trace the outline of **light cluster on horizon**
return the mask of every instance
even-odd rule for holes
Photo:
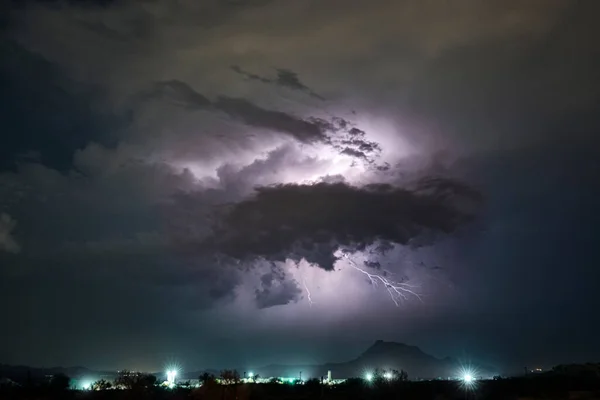
[[[284,384],[299,385],[319,383],[333,386],[343,384],[349,380],[362,379],[365,384],[404,382],[411,379],[405,371],[378,369],[366,373],[361,377],[332,378],[332,371],[328,371],[327,377],[303,379],[301,370],[298,377],[262,377],[252,372],[245,372],[243,377],[235,370],[228,370],[222,371],[220,377],[205,373],[196,380],[192,379],[179,378],[182,374],[180,370],[170,369],[164,373],[165,377],[164,381],[155,378],[156,384],[173,390],[177,387],[199,387],[213,382],[222,385],[255,384]],[[74,389],[87,391],[91,390],[124,389],[133,388],[136,384],[133,380],[129,382],[126,378],[146,376],[141,373],[122,371],[113,385],[104,380],[95,381],[88,379],[79,380]],[[461,368],[458,376],[445,378],[443,380],[455,381],[466,388],[472,389],[476,384],[476,380],[483,380],[476,378],[473,372]]]

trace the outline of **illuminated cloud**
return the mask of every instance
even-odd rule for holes
[[[597,233],[593,200],[599,197],[589,182],[597,181],[597,121],[597,2],[569,2],[562,0],[460,0],[456,2],[335,0],[273,1],[128,0],[72,2],[31,1],[9,8],[0,38],[1,115],[4,125],[0,153],[0,210],[10,216],[1,220],[0,285],[1,301],[20,306],[4,310],[8,328],[0,333],[8,361],[41,364],[101,363],[119,369],[136,354],[171,353],[175,347],[209,367],[238,365],[240,353],[231,342],[238,342],[249,356],[262,361],[266,350],[283,358],[303,347],[327,342],[319,356],[340,360],[330,345],[332,336],[360,343],[368,335],[388,335],[402,341],[426,340],[427,333],[436,332],[483,347],[500,329],[481,316],[515,307],[526,309],[549,297],[574,301],[595,290],[587,263],[572,264],[572,254],[589,255]],[[397,309],[383,287],[374,288],[368,277],[337,258],[337,249],[351,255],[358,266],[402,282],[419,283],[426,296]],[[556,343],[539,340],[541,328],[555,322],[557,304],[536,311],[536,317],[551,309],[546,321],[518,321],[545,352]],[[584,280],[587,287],[555,283],[567,264],[576,269],[564,279]],[[580,332],[597,332],[589,318],[560,326],[585,326]],[[483,213],[476,206],[479,190],[487,196]],[[114,354],[114,343],[127,344],[128,352]],[[498,325],[519,318],[509,311]],[[305,290],[309,289],[315,304],[310,308]],[[273,262],[286,273],[273,275]],[[214,343],[225,343],[214,357]],[[230,343],[221,333],[232,332]]]

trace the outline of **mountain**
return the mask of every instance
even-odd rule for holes
[[[264,377],[270,376],[289,377],[298,377],[301,371],[304,378],[327,376],[327,372],[331,370],[333,378],[363,377],[367,372],[375,370],[376,368],[387,369],[405,370],[408,374],[410,379],[434,379],[440,377],[444,378],[457,376],[460,366],[457,362],[449,358],[439,359],[425,353],[417,347],[399,343],[378,340],[364,352],[355,359],[346,362],[336,363],[329,363],[321,365],[270,365],[253,371]]]
[[[8,379],[23,383],[29,380],[36,382],[44,380],[49,376],[59,374],[64,374],[74,379],[86,378],[89,379],[93,378],[98,379],[107,377],[111,378],[117,374],[108,372],[93,371],[84,367],[70,367],[66,368],[62,367],[44,368],[34,368],[26,366],[15,366],[3,364],[0,364],[0,378]]]
[[[355,359],[345,362],[316,365],[281,365],[275,364],[252,370],[262,377],[291,377],[298,378],[302,372],[302,379],[327,377],[327,372],[331,370],[333,379],[339,378],[361,377],[377,368],[403,370],[407,372],[410,379],[429,379],[453,377],[458,376],[461,368],[458,362],[450,358],[439,359],[423,352],[419,347],[399,343],[378,340]],[[21,366],[11,366],[0,364],[0,378],[9,378],[18,382],[22,382],[26,379],[32,379],[37,380],[51,374],[63,373],[75,379],[86,378],[103,379],[113,379],[116,372],[103,372],[93,371],[82,367],[64,368],[32,368]],[[180,379],[196,379],[205,371],[218,376],[218,371],[210,370],[203,371],[181,371]],[[475,368],[481,375],[491,375],[488,368],[480,366]],[[243,375],[244,368],[236,369]],[[156,373],[159,377],[163,373]]]

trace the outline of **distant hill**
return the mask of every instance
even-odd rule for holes
[[[284,365],[274,364],[253,370],[262,377],[299,377],[302,371],[302,379],[326,377],[328,371],[332,371],[332,378],[360,377],[377,368],[403,370],[407,372],[410,379],[430,379],[456,377],[459,373],[461,367],[458,362],[450,358],[439,359],[423,352],[419,347],[398,343],[378,340],[355,359],[339,363],[329,363],[317,365]],[[111,379],[116,376],[116,372],[108,372],[94,371],[83,367],[61,368],[31,368],[23,366],[11,366],[0,364],[0,378],[7,378],[19,382],[23,382],[28,379],[38,380],[52,374],[63,373],[74,379]],[[196,379],[205,371],[216,375],[220,372],[214,370],[203,370],[199,371],[182,371],[179,379]],[[476,368],[481,374],[491,375],[487,368],[480,366]],[[242,376],[245,369],[237,369]],[[160,379],[162,372],[156,374]]]
[[[111,372],[94,371],[84,367],[70,367],[34,368],[26,366],[15,366],[3,364],[0,364],[0,378],[4,378],[23,383],[29,380],[36,381],[40,381],[45,379],[49,376],[61,373],[66,375],[74,379],[84,378],[88,379],[113,378],[117,373]]]
[[[334,378],[342,378],[363,376],[376,368],[406,370],[410,379],[422,378],[427,379],[456,376],[460,367],[457,362],[449,358],[439,359],[425,353],[417,347],[399,343],[378,340],[357,358],[346,362],[317,365],[298,365],[294,366],[278,365],[270,365],[253,371],[264,377],[271,376],[281,376],[298,377],[300,370],[305,378],[326,376],[329,370]]]

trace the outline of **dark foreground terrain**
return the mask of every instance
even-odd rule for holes
[[[506,379],[499,379],[476,382],[468,386],[452,381],[427,381],[417,382],[407,381],[387,382],[383,381],[367,382],[361,379],[352,379],[335,386],[323,385],[316,381],[310,381],[304,384],[258,383],[242,383],[223,385],[213,380],[206,383],[201,387],[193,388],[181,386],[170,388],[154,385],[142,386],[126,389],[73,390],[55,385],[45,384],[17,386],[3,386],[0,390],[0,399],[63,399],[102,400],[152,399],[177,400],[181,399],[234,400],[259,399],[287,399],[291,400],[316,399],[470,399],[600,399],[600,377],[592,375],[588,376],[577,376],[549,374]]]

